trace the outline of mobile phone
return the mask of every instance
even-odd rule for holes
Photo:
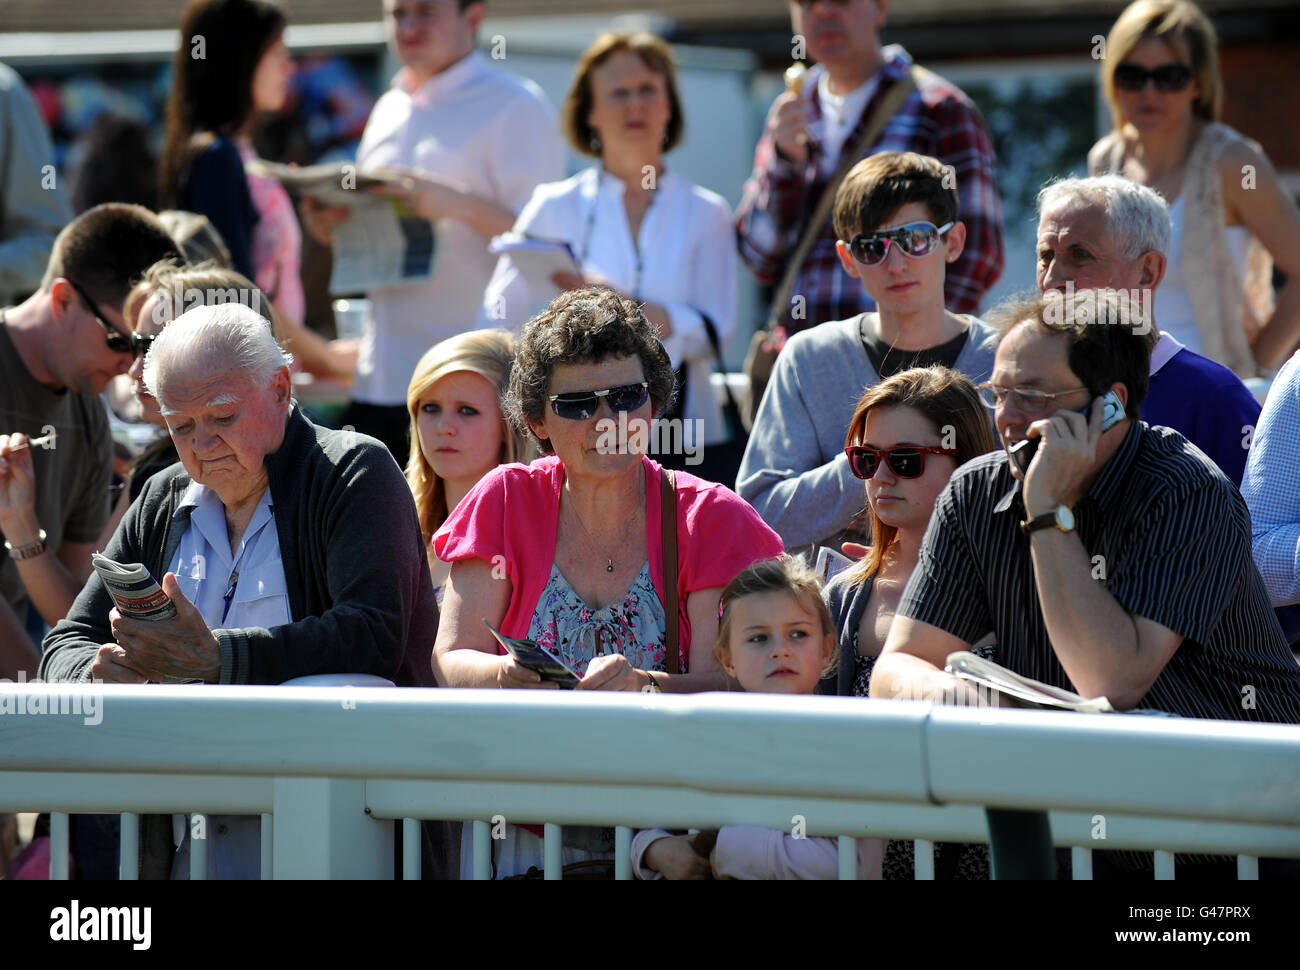
[[[1023,477],[1026,473],[1042,438],[1034,437],[1016,443],[1008,449],[1009,456],[1019,469]],[[1103,398],[1103,419],[1101,429],[1104,433],[1125,417],[1125,409],[1117,394],[1111,389]],[[1092,405],[1090,401],[1079,413],[1090,416]]]
[[[520,665],[537,672],[543,681],[554,681],[563,689],[572,689],[576,687],[580,678],[571,668],[544,647],[534,641],[506,636],[493,627],[490,622],[483,618],[484,623],[498,641]]]

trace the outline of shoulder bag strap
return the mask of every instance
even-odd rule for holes
[[[662,469],[660,476],[661,500],[662,550],[664,565],[664,579],[666,599],[666,647],[665,669],[668,674],[680,674],[680,628],[678,586],[677,530],[675,474],[671,469]]]
[[[830,214],[838,188],[847,172],[879,137],[889,119],[899,110],[906,99],[917,86],[916,77],[918,69],[913,67],[907,76],[894,83],[877,104],[868,122],[860,131],[858,137],[852,138],[843,145],[837,166],[818,202],[799,242],[786,268],[780,284],[774,293],[768,325],[773,327],[780,322],[783,310],[788,303],[801,267]]]

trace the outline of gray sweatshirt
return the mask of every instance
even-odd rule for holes
[[[792,336],[780,354],[760,406],[737,478],[737,491],[792,550],[827,542],[847,526],[866,503],[864,483],[853,476],[842,448],[853,411],[864,390],[881,380],[868,358],[860,338],[860,315],[847,320],[824,323]],[[965,317],[971,324],[970,336],[955,362],[955,368],[977,383],[990,379],[995,352],[992,329],[977,318]]]

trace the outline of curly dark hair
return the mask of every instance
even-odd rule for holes
[[[655,416],[661,416],[671,403],[676,389],[676,378],[667,353],[638,304],[607,287],[590,287],[562,294],[524,326],[517,343],[516,356],[503,406],[507,417],[524,434],[531,434],[529,422],[541,421],[546,410],[551,378],[556,364],[598,363],[610,358],[636,356],[641,360]],[[544,454],[553,453],[549,441],[539,441]]]

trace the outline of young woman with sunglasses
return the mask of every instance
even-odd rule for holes
[[[546,456],[529,465],[509,464],[492,469],[464,498],[433,537],[437,558],[452,563],[432,661],[440,684],[457,687],[556,688],[500,650],[484,619],[510,637],[528,637],[550,650],[579,676],[578,689],[682,692],[725,689],[726,681],[713,654],[721,589],[745,566],[781,553],[781,541],[738,496],[722,486],[676,472],[677,611],[671,616],[666,593],[660,465],[640,452],[648,423],[668,406],[674,391],[674,374],[667,354],[639,305],[607,288],[589,288],[565,293],[522,328],[505,403],[508,416],[535,437]],[[541,840],[513,829],[510,840],[493,842],[497,873],[503,875],[541,864]],[[612,833],[565,828],[565,862],[613,854]],[[679,632],[678,672],[669,672],[669,624]]]
[[[866,390],[857,404],[844,443],[852,474],[865,481],[872,541],[863,560],[833,578],[825,593],[840,632],[841,656],[835,693],[866,697],[872,667],[886,639],[901,594],[911,574],[936,499],[958,465],[998,448],[990,416],[971,380],[953,370],[939,366],[904,370]]]
[[[1191,349],[1231,367],[1243,379],[1273,370],[1300,341],[1300,212],[1258,144],[1218,121],[1223,94],[1214,27],[1201,10],[1188,0],[1138,0],[1125,9],[1108,34],[1102,68],[1103,87],[1114,121],[1114,130],[1093,146],[1088,158],[1090,174],[1116,172],[1156,190],[1169,201],[1174,234],[1165,279],[1155,293],[1154,316],[1160,328]],[[1271,263],[1276,260],[1289,279],[1273,302]]]
[[[845,439],[845,452],[854,475],[865,480],[872,540],[863,559],[833,578],[823,593],[839,633],[840,648],[837,675],[822,682],[818,692],[866,697],[874,664],[886,640],[903,591],[917,562],[920,546],[936,500],[958,466],[998,447],[989,413],[971,381],[952,369],[937,366],[904,370],[868,389],[859,400]],[[934,846],[936,875],[941,879],[987,879],[990,871],[985,846],[939,843]],[[882,869],[883,879],[914,879],[913,842],[892,840],[886,844]],[[987,645],[977,645],[974,650],[989,655]]]

